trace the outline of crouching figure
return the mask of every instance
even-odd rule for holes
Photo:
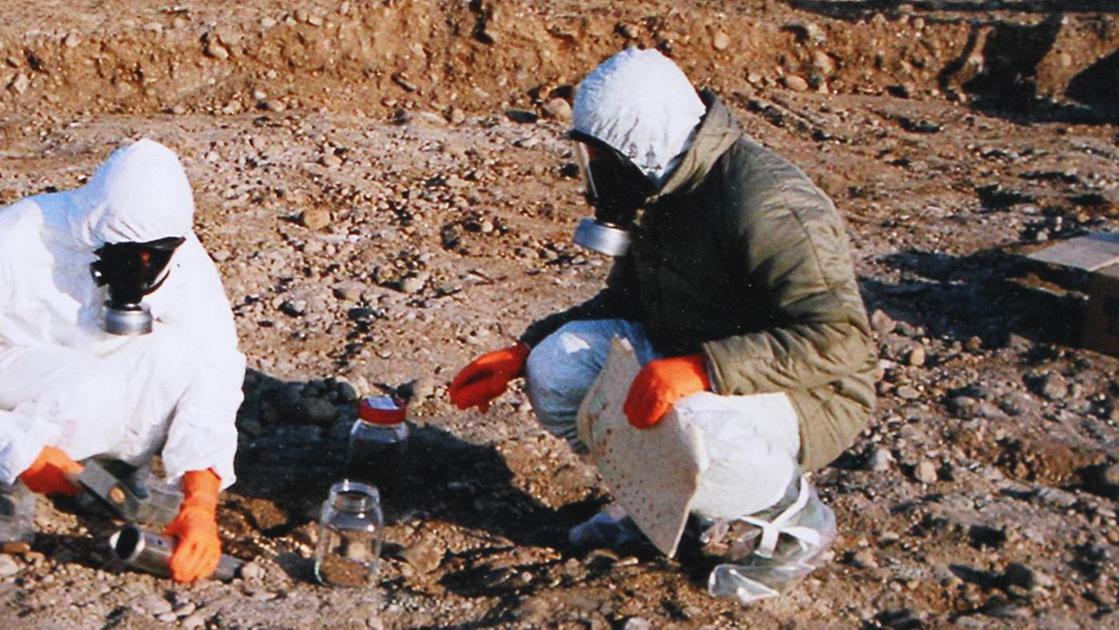
[[[835,534],[834,514],[818,498],[806,474],[831,462],[854,441],[873,413],[876,357],[841,218],[829,198],[797,167],[744,134],[730,111],[709,90],[697,93],[679,67],[656,51],[628,49],[601,63],[577,88],[570,134],[583,167],[588,199],[596,214],[580,223],[575,241],[615,257],[604,289],[588,301],[529,325],[516,345],[481,356],[461,371],[450,386],[450,398],[460,408],[487,408],[513,378],[526,377],[526,391],[541,424],[582,452],[588,447],[576,424],[580,405],[606,363],[614,338],[626,339],[641,367],[619,403],[631,426],[647,435],[670,413],[695,429],[708,459],[689,503],[698,546],[718,559],[709,578],[710,593],[748,601],[777,593],[816,566]],[[570,531],[573,544],[617,544],[635,533],[632,520],[614,506]],[[663,474],[664,462],[649,461],[627,474],[630,479]]]
[[[192,229],[194,204],[188,179],[175,153],[159,143],[144,139],[116,150],[82,188],[37,195],[0,208],[0,536],[27,540],[35,498],[28,493],[78,495],[75,479],[90,457],[140,480],[154,454],[161,454],[168,483],[181,485],[183,501],[164,532],[178,541],[169,566],[174,579],[185,583],[210,576],[219,562],[221,546],[215,515],[219,490],[234,482],[233,462],[237,441],[234,416],[241,401],[245,359],[238,349],[232,314],[216,269]]]

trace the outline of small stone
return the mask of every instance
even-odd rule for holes
[[[884,336],[894,331],[896,327],[896,322],[886,313],[880,309],[876,309],[871,315],[870,322],[873,329],[879,336]]]
[[[1119,487],[1119,464],[1113,464],[1103,468],[1100,474],[1100,481],[1108,486]]]
[[[629,617],[622,626],[622,630],[651,630],[653,627],[650,621],[641,617]]]
[[[30,87],[30,79],[26,74],[20,73],[9,83],[9,89],[18,94],[23,94]]]
[[[922,366],[926,363],[927,355],[925,348],[919,344],[910,348],[906,356],[906,361],[908,365],[916,367]]]
[[[197,610],[197,605],[193,602],[187,601],[179,604],[174,607],[173,612],[179,617],[185,617],[190,615]]]
[[[172,605],[169,601],[158,595],[153,594],[143,597],[139,603],[141,607],[150,614],[154,616],[158,616],[172,612]]]
[[[330,426],[338,416],[338,410],[333,404],[326,400],[319,398],[303,398],[304,415],[304,420],[308,423],[321,426]]]
[[[350,383],[344,380],[338,380],[335,391],[338,402],[348,404],[356,402],[358,399],[357,389]]]
[[[444,555],[431,541],[424,539],[408,547],[401,553],[401,557],[419,574],[427,574],[437,569],[441,563]]]
[[[320,157],[319,162],[320,164],[329,168],[335,168],[342,165],[342,159],[333,153],[327,153]]]
[[[888,449],[881,447],[877,447],[867,459],[864,465],[865,469],[870,471],[881,472],[888,470],[895,459]]]
[[[945,404],[949,411],[955,417],[963,419],[969,419],[975,416],[975,411],[980,401],[968,396],[956,396],[947,400]]]
[[[418,276],[410,276],[401,280],[400,285],[401,291],[407,294],[411,294],[416,293],[422,290],[427,280]]]
[[[329,210],[321,208],[310,208],[302,212],[298,221],[306,228],[317,231],[325,228],[330,225],[332,220]]]
[[[179,617],[172,612],[168,612],[157,616],[157,620],[166,623],[173,622],[177,620]]]
[[[14,575],[20,571],[20,566],[10,555],[0,555],[0,578],[5,578]]]
[[[240,571],[241,578],[246,581],[254,581],[259,579],[263,576],[264,572],[261,566],[254,562],[250,562],[243,565]]]
[[[712,40],[712,47],[718,51],[723,51],[730,45],[730,38],[728,34],[722,31],[718,31],[714,36]]]
[[[898,396],[906,400],[915,400],[921,397],[920,391],[914,387],[909,385],[902,385],[896,389]]]
[[[933,462],[927,460],[923,460],[914,468],[914,475],[915,479],[923,483],[930,484],[938,480],[937,468]]]
[[[1052,401],[1061,400],[1068,396],[1070,388],[1067,379],[1059,373],[1051,372],[1033,378],[1031,384],[1031,389],[1036,393]]]
[[[332,293],[338,300],[354,301],[358,300],[366,286],[359,282],[343,282],[336,285],[332,288]]]
[[[512,109],[506,112],[507,117],[514,122],[525,124],[537,123],[539,117],[533,112],[524,110]]]
[[[301,317],[306,313],[307,305],[307,300],[297,299],[295,300],[285,300],[280,304],[279,309],[282,313],[292,317]]]
[[[818,45],[824,43],[827,39],[826,33],[817,24],[810,22],[791,22],[784,25],[783,29],[794,33],[800,43],[810,43]]]
[[[1037,588],[1046,589],[1051,589],[1057,586],[1056,580],[1051,576],[1046,573],[1036,570],[1032,570],[1034,578],[1034,583]]]
[[[783,85],[788,89],[798,92],[804,92],[808,90],[809,86],[808,82],[802,77],[795,75],[788,75],[782,78]]]
[[[212,36],[207,37],[204,52],[206,55],[219,60],[224,60],[229,58],[230,54],[228,49],[219,42],[217,37],[210,35]]]
[[[813,67],[819,72],[825,75],[831,75],[835,70],[835,63],[831,56],[822,50],[818,50],[813,55]]]
[[[878,568],[879,565],[872,551],[867,547],[856,552],[852,557],[852,562],[857,568],[869,569]]]
[[[206,621],[206,617],[200,612],[196,612],[183,619],[181,623],[181,627],[186,630],[194,630],[203,626]]]
[[[572,109],[570,104],[565,99],[557,97],[550,100],[544,105],[543,110],[546,116],[550,119],[565,122],[570,120],[572,113]]]
[[[623,23],[616,26],[616,32],[624,37],[624,38],[632,40],[637,38],[639,34],[638,28],[631,24]]]

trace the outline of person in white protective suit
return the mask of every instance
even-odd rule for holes
[[[178,540],[170,565],[173,579],[185,583],[210,576],[218,564],[221,549],[215,515],[219,490],[235,482],[233,463],[237,440],[234,418],[241,401],[245,361],[238,349],[232,314],[216,269],[192,229],[194,206],[190,185],[175,152],[146,138],[116,150],[83,187],[68,191],[37,195],[0,209],[0,482],[10,496],[26,487],[43,494],[77,494],[73,476],[82,470],[81,461],[98,455],[140,467],[161,453],[168,483],[180,483],[184,497],[177,516],[164,531]],[[131,336],[106,332],[115,314],[150,316],[150,333]],[[130,296],[132,312],[111,309],[122,296]]]
[[[531,324],[515,345],[480,356],[459,373],[448,390],[453,404],[485,410],[514,377],[525,376],[527,394],[542,425],[585,451],[575,420],[579,407],[606,360],[614,337],[626,339],[642,365],[624,400],[625,419],[640,431],[654,427],[670,410],[698,429],[711,462],[700,474],[690,509],[705,549],[721,559],[708,578],[710,593],[747,601],[775,594],[818,565],[834,535],[834,515],[819,500],[805,474],[830,462],[852,443],[873,410],[876,358],[841,219],[832,203],[799,169],[744,134],[728,110],[709,90],[698,93],[681,70],[658,51],[628,49],[604,61],[577,87],[571,132],[595,216],[580,223],[574,241],[616,258],[604,290],[589,301]],[[575,544],[616,544],[634,532],[613,508],[570,531]],[[659,475],[658,462],[650,462],[628,476]]]

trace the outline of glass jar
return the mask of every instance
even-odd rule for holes
[[[383,518],[378,490],[367,484],[346,479],[332,485],[328,499],[323,503],[319,528],[319,537],[314,566],[315,578],[325,586],[362,587],[374,584],[377,576],[383,536]]]
[[[406,406],[401,402],[387,396],[363,398],[359,403],[358,416],[350,431],[347,462],[347,477],[374,485],[389,496],[400,490],[404,472],[409,431],[406,421]]]

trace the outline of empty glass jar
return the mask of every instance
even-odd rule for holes
[[[370,485],[347,479],[334,484],[322,508],[314,569],[317,580],[324,585],[346,587],[362,587],[374,584],[377,576],[383,535],[383,518],[378,490]]]

